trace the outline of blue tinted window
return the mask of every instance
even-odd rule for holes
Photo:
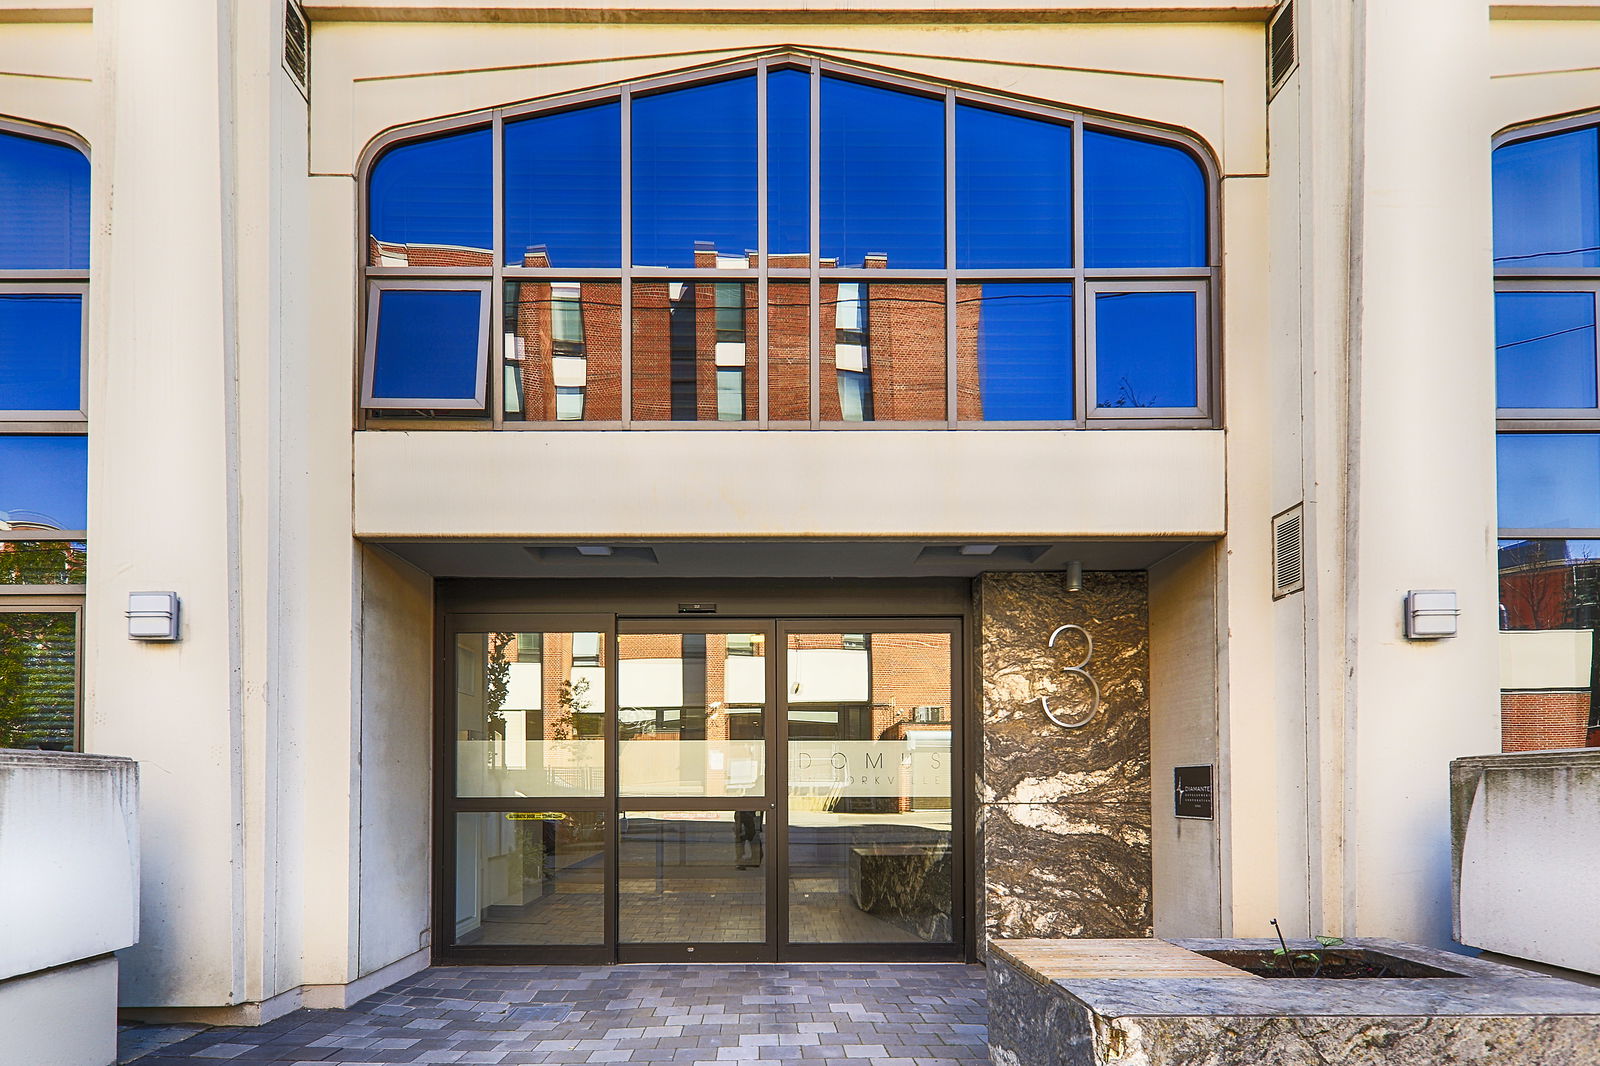
[[[1207,265],[1206,181],[1198,161],[1180,148],[1085,129],[1083,140],[1085,259],[1088,267],[1186,267]]]
[[[68,530],[86,530],[87,439],[82,436],[22,436],[0,435],[0,520],[40,528]]]
[[[485,128],[402,145],[385,153],[372,168],[369,189],[370,234],[380,242],[396,245],[446,246],[438,249],[412,249],[408,265],[490,266],[488,254],[492,244],[492,145],[490,129]],[[400,256],[404,250],[381,250],[379,255]],[[483,254],[461,253],[461,248],[475,250]]]
[[[89,264],[89,160],[78,150],[66,145],[0,132],[0,269],[87,269]]]
[[[754,77],[743,78],[634,98],[632,106],[632,214],[633,264],[641,266],[695,266],[697,245],[705,255],[713,251],[725,256],[740,256],[758,246],[756,88]]]
[[[1103,292],[1095,295],[1095,339],[1096,405],[1100,408],[1190,408],[1198,406],[1196,372],[1197,340],[1196,293],[1188,291],[1171,292]]]
[[[1541,529],[1600,528],[1600,434],[1550,433],[1542,434],[1501,434],[1497,441],[1498,467],[1498,506],[1500,527],[1508,529]]]
[[[1071,420],[1074,416],[1073,377],[1073,317],[1069,285],[989,283],[978,287],[977,358],[982,418],[991,421],[1026,420]]]
[[[509,266],[614,267],[620,265],[621,167],[620,103],[608,104],[504,124],[505,261]],[[545,248],[542,259],[535,249]]]
[[[483,293],[475,291],[389,289],[381,291],[372,390],[374,400],[473,401],[482,387],[480,329]],[[417,407],[430,407],[428,402],[418,402]]]
[[[821,84],[821,256],[836,257],[840,266],[860,267],[867,255],[885,255],[887,268],[943,268],[945,261],[944,101],[826,77]]]
[[[1502,408],[1594,408],[1596,404],[1596,364],[1595,299],[1592,293],[1524,292],[1497,292],[1495,302],[1497,370],[1497,405]]]
[[[78,411],[81,407],[81,381],[82,299],[76,294],[7,293],[0,296],[0,411]]]
[[[1494,258],[1500,267],[1600,266],[1600,158],[1597,154],[1597,130],[1588,128],[1505,145],[1493,152]]]
[[[963,268],[1046,268],[1072,265],[1071,127],[961,104],[956,115],[957,266]]]
[[[795,70],[776,70],[768,75],[768,246],[771,254],[779,256],[810,252],[810,75],[806,72]],[[807,265],[806,259],[779,263],[773,265],[800,267]]]

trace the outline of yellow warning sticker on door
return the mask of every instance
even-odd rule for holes
[[[507,820],[519,821],[526,820],[533,820],[542,821],[546,820],[557,821],[566,819],[567,815],[562,812],[508,812],[505,816]]]

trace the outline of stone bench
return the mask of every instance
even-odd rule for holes
[[[1493,1066],[1573,1066],[1600,1063],[1600,989],[1401,942],[1373,938],[1348,940],[1340,949],[1369,952],[1454,975],[1440,978],[1263,979],[1196,952],[1271,949],[1276,940],[997,940],[988,945],[989,1039],[993,1066],[1327,1066],[1474,1064]],[[1289,941],[1294,950],[1316,950],[1312,941]]]

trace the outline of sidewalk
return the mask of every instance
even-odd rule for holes
[[[963,1066],[988,1061],[983,970],[975,965],[838,964],[468,968],[429,969],[345,1011],[299,1011],[259,1028],[215,1028],[134,1059],[138,1066],[192,1066],[230,1062],[254,1066],[333,1063],[481,1063],[496,1064],[657,1063],[759,1066],[800,1062],[813,1066]]]

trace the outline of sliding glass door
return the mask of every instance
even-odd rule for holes
[[[960,958],[964,942],[968,835],[962,781],[960,623],[954,620],[615,620],[610,616],[456,615],[449,618],[441,732],[439,920],[441,955],[464,961],[732,961]]]

